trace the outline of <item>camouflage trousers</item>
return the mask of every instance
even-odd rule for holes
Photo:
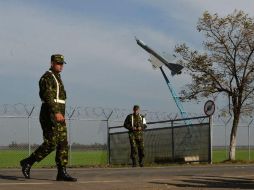
[[[67,132],[66,123],[64,122],[59,122],[55,121],[54,114],[50,112],[48,108],[47,110],[47,107],[42,105],[41,111],[40,114],[40,121],[43,133],[43,138],[44,142],[36,149],[34,153],[32,153],[38,163],[53,151],[56,150],[55,161],[57,166],[60,167],[64,167],[67,165],[68,161],[68,149]]]
[[[131,153],[130,157],[132,160],[135,159],[138,153],[139,161],[142,161],[143,157],[145,156],[144,151],[144,146],[143,133],[141,133],[137,134],[132,132],[133,133],[129,133],[129,137],[131,149]]]

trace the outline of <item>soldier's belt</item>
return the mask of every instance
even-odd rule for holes
[[[55,104],[56,103],[65,104],[65,100],[58,99],[54,99]],[[44,103],[46,102],[42,100],[42,103]]]
[[[65,104],[65,100],[58,99],[54,99],[54,100],[56,103]]]

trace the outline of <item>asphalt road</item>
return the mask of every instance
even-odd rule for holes
[[[59,182],[55,181],[56,171],[55,169],[33,169],[31,172],[32,179],[24,179],[19,169],[0,169],[0,190],[43,190],[58,189],[65,190],[69,189],[76,190],[133,190],[135,189],[140,190],[146,189],[159,190],[170,189],[175,190],[182,189],[186,190],[201,189],[217,190],[222,189],[254,189],[254,165],[208,165],[204,166],[200,165],[190,166],[183,166],[158,167],[140,168],[86,168],[68,169],[69,173],[78,178],[78,182]]]

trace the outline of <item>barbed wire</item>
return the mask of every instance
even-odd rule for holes
[[[70,106],[66,108],[66,117],[69,119],[74,119],[79,120],[86,119],[103,120],[107,120],[110,116],[110,120],[116,120],[123,121],[126,117],[127,115],[131,113],[131,110],[122,108],[109,108],[97,107],[93,107],[85,106],[87,107],[79,106]],[[4,104],[0,105],[0,117],[29,117],[38,118],[39,116],[40,110],[40,106],[36,105],[22,104],[24,103],[19,103],[15,104]],[[179,118],[178,114],[163,112],[158,112],[146,110],[142,110],[142,114],[144,114],[149,121],[168,120]]]
[[[109,119],[115,121],[123,121],[127,115],[131,113],[131,110],[122,108],[112,108],[81,106],[70,106],[66,108],[66,116],[68,119],[79,120],[85,119],[98,120],[107,120]],[[0,117],[22,117],[27,118],[25,117],[38,118],[40,111],[40,106],[32,104],[17,103],[15,104],[0,104]],[[141,110],[143,115],[145,115],[147,120],[150,121],[173,120],[182,118],[180,117],[182,116],[178,113],[161,112],[146,110]],[[224,125],[231,123],[233,119],[232,115],[225,112],[223,107],[221,110],[217,107],[217,112],[213,117],[215,122],[220,123]],[[241,116],[240,120],[242,124],[248,124],[253,121],[252,116]],[[189,117],[197,117],[203,115],[198,113],[188,113]]]

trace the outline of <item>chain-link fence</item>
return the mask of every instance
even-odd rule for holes
[[[88,166],[108,165],[108,130],[110,126],[117,126],[122,125],[125,118],[132,110],[115,108],[87,107],[75,106],[77,107],[67,107],[66,113],[66,117],[68,128],[68,139],[70,147],[69,164],[73,166]],[[18,167],[21,159],[27,156],[39,146],[42,142],[42,132],[38,118],[40,110],[40,106],[31,105],[27,105],[19,103],[14,105],[6,104],[0,105],[0,168],[5,167]],[[214,159],[220,161],[224,160],[228,157],[227,155],[229,139],[232,121],[232,117],[221,117],[217,114],[214,118],[213,136],[214,154]],[[237,158],[245,160],[254,160],[254,151],[252,151],[254,143],[252,138],[254,133],[252,117],[242,118],[238,132],[238,145]],[[179,114],[142,110],[142,113],[146,115],[147,121],[152,122],[167,120],[174,120],[181,117]],[[54,166],[54,152],[44,160],[35,166],[41,167],[46,166]],[[189,114],[190,117],[197,117],[199,114]]]
[[[107,141],[108,127],[111,126],[121,125],[126,116],[131,112],[128,109],[92,107],[85,107],[77,106],[75,107],[67,107],[66,113],[66,117],[68,129],[69,153],[69,165],[74,166],[87,166],[108,165],[107,149],[108,151]],[[32,153],[43,141],[41,128],[39,122],[39,118],[40,106],[31,105],[27,105],[19,103],[14,105],[6,104],[0,106],[0,167],[18,167],[21,159],[26,157]],[[169,119],[172,117],[177,118],[176,114],[170,114],[163,112],[162,113],[156,112],[151,112],[146,110],[142,110],[142,113],[144,113],[149,121],[153,121]],[[35,166],[44,167],[54,166],[54,153],[52,153],[44,160]]]
[[[145,154],[145,163],[153,164],[155,163],[159,164],[163,163],[182,162],[206,162],[211,163],[212,156],[211,151],[211,141],[210,120],[208,116],[204,117],[187,118],[193,124],[189,125],[184,123],[184,119],[171,120],[152,122],[148,122],[149,129],[145,130],[144,134]],[[130,145],[128,137],[128,131],[121,126],[115,127],[110,127],[109,136],[109,143],[110,147],[109,154],[109,159],[111,164],[125,164],[123,165],[131,164],[130,153]]]
[[[229,149],[230,137],[233,119],[233,115],[220,116],[222,115],[216,115],[214,119],[213,131],[213,135],[214,157],[214,161],[217,162],[223,161],[228,159],[229,157]],[[241,116],[240,121],[237,132],[237,137],[236,158],[237,160],[248,161],[254,161],[254,121],[252,116]]]

